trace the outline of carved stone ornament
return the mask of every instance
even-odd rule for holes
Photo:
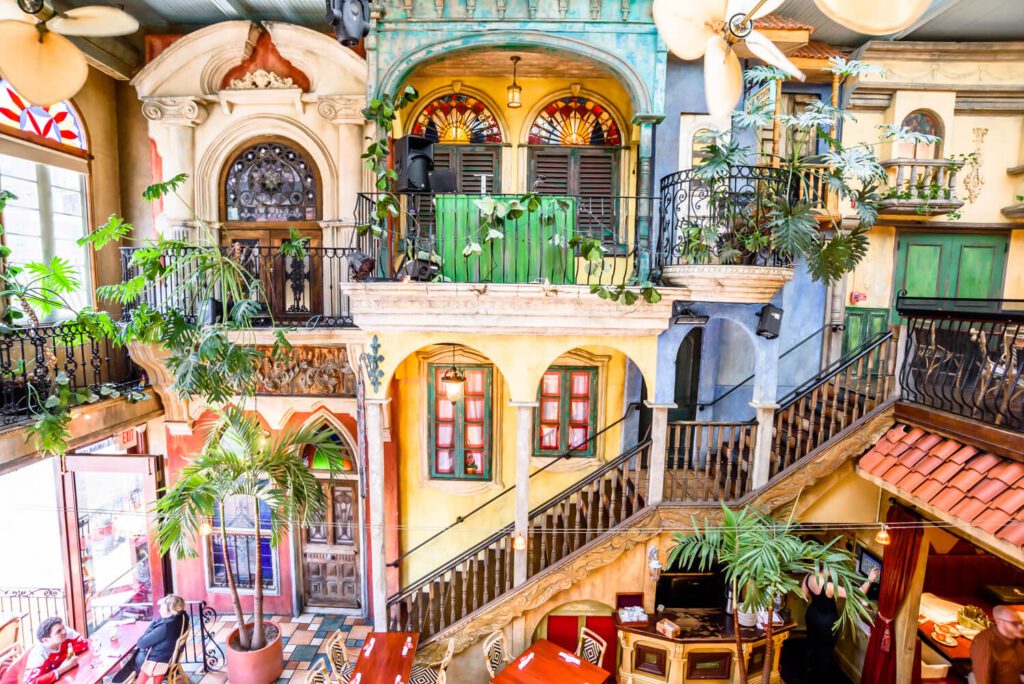
[[[283,77],[273,72],[263,69],[259,69],[245,74],[242,78],[232,80],[229,86],[233,89],[279,89],[292,88],[296,87],[291,77]]]
[[[265,356],[258,371],[257,394],[272,394],[336,396],[355,396],[356,375],[349,362],[346,347],[294,347],[286,353],[285,358],[276,362],[271,359],[271,347],[259,347]]]
[[[967,173],[963,181],[963,186],[967,194],[967,198],[968,202],[973,203],[977,200],[984,184],[984,180],[981,173],[982,161],[982,150],[984,139],[988,132],[988,128],[973,128],[974,140],[974,155],[967,163]]]
[[[335,122],[342,122],[363,123],[365,119],[362,112],[365,105],[365,96],[328,96],[320,98],[317,103],[317,112],[323,118]]]
[[[196,126],[202,123],[206,120],[208,112],[204,105],[197,97],[161,97],[157,98],[143,98],[142,111],[145,118],[151,121],[172,124]]]

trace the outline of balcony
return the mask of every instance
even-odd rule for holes
[[[906,345],[901,377],[903,400],[1005,429],[1024,433],[1024,300],[940,299],[899,297],[896,308],[906,320]]]
[[[1014,187],[1016,191],[1013,196],[1013,202],[1001,210],[1002,214],[1009,220],[1015,222],[1020,223],[1024,222],[1024,165],[1007,168],[1007,174],[1014,179]]]
[[[124,348],[115,347],[107,338],[97,339],[74,323],[60,323],[35,327],[9,328],[0,333],[0,429],[30,420],[53,390],[60,374],[66,375],[71,390],[88,389],[99,399],[115,398],[128,389],[143,386],[143,375],[132,362]]]
[[[893,159],[881,163],[888,172],[888,188],[880,203],[880,214],[907,216],[935,216],[954,213],[964,205],[964,201],[956,197],[956,176],[962,164],[940,159],[925,160],[911,159]]]

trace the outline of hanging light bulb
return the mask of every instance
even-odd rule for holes
[[[464,373],[453,365],[442,377],[442,381],[447,399],[452,403],[456,403],[462,398],[465,385],[465,377]]]
[[[204,521],[199,527],[199,531],[200,535],[206,537],[210,536],[213,532],[212,527],[209,523]]]
[[[883,546],[888,546],[891,542],[891,537],[888,525],[883,523],[875,537],[875,542]]]
[[[513,64],[513,83],[507,87],[508,97],[508,108],[519,108],[522,106],[521,97],[522,88],[518,85],[516,80],[517,74],[517,64],[522,58],[518,56],[514,56],[510,58]]]
[[[525,551],[527,548],[527,542],[526,538],[524,534],[520,532],[514,535],[513,546],[514,551]]]

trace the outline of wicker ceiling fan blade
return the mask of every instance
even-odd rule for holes
[[[653,17],[660,36],[674,55],[684,60],[698,59],[703,55],[709,38],[714,35],[710,26],[718,22],[724,21],[725,0],[690,0],[683,2],[676,0],[654,0],[653,9]]]
[[[859,33],[870,35],[889,35],[905,29],[921,17],[930,5],[932,0],[814,0],[818,9],[834,22]]]
[[[88,67],[85,57],[77,47],[64,37],[49,31],[39,32],[34,25],[18,21],[0,21],[0,73],[21,96],[33,104],[45,107],[74,96],[84,84],[88,76]]]
[[[775,44],[762,34],[756,31],[751,31],[745,39],[746,46],[760,59],[802,81],[806,78],[802,71],[793,64],[788,58]]]
[[[55,16],[47,22],[47,27],[52,31],[63,35],[97,37],[121,36],[136,32],[139,28],[139,23],[137,19],[123,10],[113,7],[93,5],[72,9]]]
[[[739,59],[734,51],[722,37],[714,34],[707,42],[704,60],[705,95],[709,114],[714,117],[725,116],[731,112],[741,97],[743,83],[742,70]]]

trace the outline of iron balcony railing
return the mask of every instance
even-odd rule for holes
[[[309,247],[305,259],[300,259],[282,253],[279,247],[247,243],[242,239],[231,247],[222,248],[226,254],[233,255],[262,287],[265,304],[253,321],[255,326],[266,327],[277,325],[332,328],[353,327],[348,298],[340,289],[340,283],[350,281],[354,255],[362,253],[356,246],[335,248]],[[167,265],[171,268],[160,281],[146,286],[138,299],[127,307],[127,313],[141,303],[162,311],[175,309],[187,317],[209,316],[208,311],[223,311],[223,302],[199,302],[188,299],[185,284],[199,277],[199,260],[187,258],[190,253],[198,253],[197,249],[187,248],[167,256]],[[138,248],[121,248],[123,281],[139,276],[139,269],[132,258]]]
[[[638,211],[650,211],[654,199],[622,196],[540,195],[537,208],[513,216],[504,212],[520,199],[520,195],[415,194],[393,194],[399,208],[396,214],[389,217],[384,234],[375,239],[370,268],[362,269],[366,279],[480,283],[535,283],[593,285],[626,285],[635,282],[650,251],[646,238],[638,241],[636,230]],[[369,226],[381,195],[360,194],[357,204],[357,225]],[[495,213],[487,206],[493,202],[501,206]]]
[[[144,376],[131,360],[125,348],[116,346],[106,337],[96,338],[73,321],[35,327],[6,328],[0,334],[0,428],[27,420],[37,413],[55,387],[58,377],[63,372],[72,390],[89,388],[99,397],[113,396],[111,390],[122,392],[127,389],[145,387]]]
[[[953,413],[1000,427],[1024,432],[1024,300],[914,298],[902,296],[897,299],[897,309],[906,322],[904,360],[901,370],[901,385],[904,400]]]

